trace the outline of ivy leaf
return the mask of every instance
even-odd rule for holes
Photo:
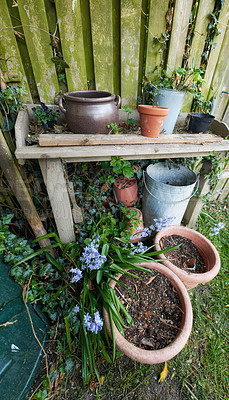
[[[127,166],[123,168],[123,175],[128,178],[132,178],[134,175],[134,169],[133,171],[132,167]]]
[[[160,375],[160,377],[158,381],[158,383],[159,383],[163,382],[166,378],[168,373],[167,362],[165,362],[164,367]]]

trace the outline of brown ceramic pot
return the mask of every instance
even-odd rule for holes
[[[213,244],[206,238],[201,234],[193,230],[186,227],[180,226],[170,226],[162,230],[157,233],[154,239],[155,247],[155,251],[161,250],[160,243],[161,238],[165,236],[176,235],[182,236],[191,240],[192,242],[198,250],[203,259],[205,263],[206,268],[206,272],[202,273],[194,273],[183,270],[174,265],[172,261],[167,260],[168,256],[165,254],[167,253],[158,255],[158,257],[163,264],[177,275],[185,285],[187,289],[191,289],[195,287],[201,283],[205,283],[213,279],[218,273],[220,269],[220,257],[218,252]]]
[[[191,302],[189,296],[185,287],[178,277],[170,270],[158,263],[154,262],[147,263],[141,263],[140,266],[147,268],[152,269],[161,273],[167,277],[174,287],[178,294],[183,314],[179,332],[174,341],[164,348],[159,350],[147,350],[137,347],[125,339],[114,325],[114,329],[115,341],[117,348],[130,358],[139,362],[146,364],[158,364],[170,360],[180,352],[186,344],[190,334],[191,333],[193,317]],[[106,327],[111,336],[109,315],[105,309],[104,312],[104,319]],[[117,283],[114,281],[110,281],[110,286],[114,288]]]
[[[117,177],[114,183],[114,190],[116,198],[118,202],[121,202],[126,206],[130,207],[137,203],[139,199],[138,194],[138,190],[137,181],[135,177],[131,178],[127,178],[123,176]]]
[[[89,90],[91,91],[78,91],[65,93],[63,97],[65,105],[65,108],[62,102],[62,98],[60,95],[58,100],[60,109],[65,115],[66,121],[70,130],[75,133],[84,134],[108,134],[110,129],[106,127],[111,123],[115,123],[118,124],[119,120],[118,110],[120,106],[121,102],[120,96],[104,91]]]
[[[165,118],[168,114],[169,113],[169,109],[164,107],[160,107],[148,105],[139,105],[138,108],[140,115],[141,128],[141,132],[143,136],[152,137],[158,137],[161,131]]]

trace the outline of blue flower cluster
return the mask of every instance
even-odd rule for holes
[[[100,254],[98,250],[99,246],[99,244],[96,237],[89,245],[85,247],[81,257],[80,258],[81,263],[82,261],[81,269],[84,270],[87,268],[90,270],[97,270],[101,268],[104,263],[107,259],[106,256]]]
[[[79,311],[79,306],[77,305],[73,308],[73,312],[77,314]]]
[[[140,238],[138,239],[144,238],[151,235],[154,230],[159,231],[167,227],[168,226],[172,225],[173,222],[176,217],[171,217],[167,216],[169,217],[163,218],[154,219],[154,224],[150,225],[150,226],[145,228],[140,232],[136,235],[136,234],[131,236],[130,238],[131,240],[133,239]]]
[[[142,242],[138,242],[137,245],[138,246],[134,246],[131,242],[131,248],[133,249],[131,253],[129,254],[133,255],[137,253],[141,253],[147,249],[147,246],[144,246]]]
[[[221,229],[224,228],[226,224],[222,222],[219,222],[218,225],[217,225],[213,227],[211,227],[211,232],[208,234],[211,236],[218,235]]]
[[[84,314],[84,325],[88,331],[90,331],[96,334],[99,332],[97,331],[101,331],[103,326],[103,322],[100,316],[99,311],[97,311],[94,313],[94,317],[93,320],[89,313],[88,312],[85,316]]]
[[[75,283],[79,281],[82,277],[82,273],[80,269],[76,268],[72,268],[70,271],[73,275],[72,279],[71,280],[72,283]]]

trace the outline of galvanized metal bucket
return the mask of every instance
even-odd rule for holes
[[[189,201],[191,197],[195,194],[198,189],[198,179],[196,174],[188,168],[183,166],[168,165],[162,162],[149,165],[146,170],[143,176],[144,185],[143,190],[143,217],[144,225],[147,226],[154,224],[154,219],[162,218],[165,219],[169,217],[174,217],[173,225],[180,225]],[[196,189],[194,189],[196,184]]]

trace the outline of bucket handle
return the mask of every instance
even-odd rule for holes
[[[194,196],[197,192],[199,188],[199,175],[197,175],[196,183],[196,187],[193,191],[190,196],[182,200],[180,200],[175,202],[169,201],[171,202],[162,201],[165,203],[171,204],[172,203],[177,203],[182,202],[188,200]],[[143,171],[143,182],[149,194],[156,199],[160,201],[162,200],[158,198],[154,195],[152,193],[147,186],[145,178],[145,171]]]
[[[121,105],[121,97],[118,95],[117,94],[114,101],[117,108],[119,109]]]
[[[65,108],[63,106],[62,97],[60,94],[58,97],[58,103],[60,110],[64,113],[66,113],[67,112]]]

